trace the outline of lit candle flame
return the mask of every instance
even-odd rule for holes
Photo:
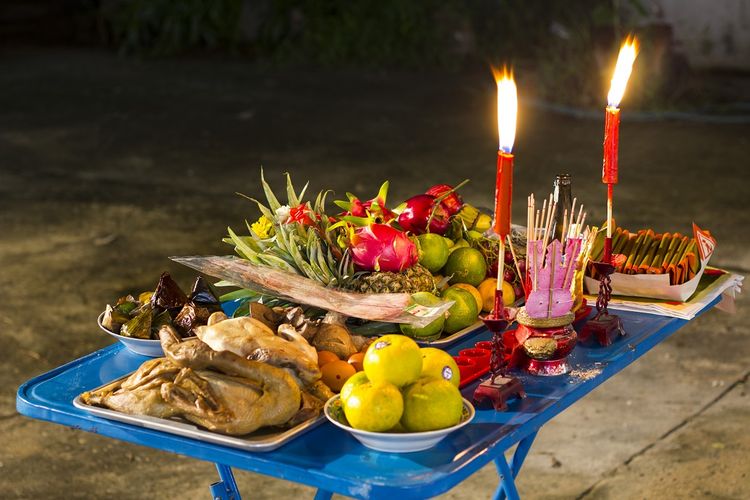
[[[498,96],[497,97],[497,112],[499,143],[499,150],[509,154],[512,150],[515,138],[516,129],[517,107],[517,91],[515,83],[513,79],[512,73],[503,68],[502,72],[493,68],[493,72],[497,85]]]
[[[638,50],[638,41],[633,37],[628,37],[621,47],[612,79],[610,89],[608,96],[608,104],[610,107],[617,108],[624,94]]]

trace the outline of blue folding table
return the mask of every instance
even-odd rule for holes
[[[118,343],[76,360],[26,382],[17,391],[17,410],[23,415],[215,463],[221,480],[210,487],[214,499],[240,498],[231,469],[235,467],[319,488],[315,498],[330,498],[332,492],[359,498],[423,498],[435,496],[449,490],[491,461],[495,462],[500,478],[495,498],[520,498],[514,482],[538,431],[547,422],[644,354],[675,331],[688,323],[684,320],[647,314],[619,312],[628,335],[607,348],[577,346],[569,360],[575,369],[596,373],[592,378],[571,376],[539,377],[517,374],[523,383],[528,397],[510,401],[508,411],[478,410],[472,423],[451,434],[435,447],[427,451],[405,454],[382,453],[365,448],[344,431],[325,423],[274,451],[263,453],[253,453],[96,417],[73,406],[73,399],[82,392],[102,385],[137,369],[146,358],[131,353]],[[453,353],[490,337],[489,331],[483,330],[448,349]],[[464,396],[471,399],[475,383],[463,389]],[[510,462],[506,461],[504,452],[517,445]],[[718,304],[718,299],[705,308],[701,313]]]

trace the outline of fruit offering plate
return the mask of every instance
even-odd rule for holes
[[[352,428],[346,421],[340,401],[340,396],[336,395],[327,402],[324,408],[325,415],[332,424],[348,432],[365,446],[377,451],[397,453],[405,453],[421,451],[431,448],[452,432],[463,427],[472,421],[475,415],[475,410],[470,402],[463,398],[463,412],[460,422],[453,426],[443,429],[421,432],[377,432],[365,431]]]
[[[419,345],[433,347],[446,348],[465,338],[477,333],[486,327],[483,322],[478,320],[478,321],[467,327],[452,334],[442,336],[438,339],[430,341],[423,341],[415,338],[415,340]]]
[[[452,334],[446,334],[435,340],[421,340],[418,338],[413,338],[421,347],[435,347],[444,349],[451,346],[459,341],[479,332],[485,327],[483,321],[477,321],[469,326]],[[362,325],[350,324],[347,326],[352,333],[369,336],[379,336],[389,334],[400,333],[399,325],[394,323],[382,323],[370,322]]]
[[[270,452],[323,423],[325,418],[322,412],[318,416],[287,429],[270,427],[261,428],[254,432],[243,436],[232,436],[216,433],[182,420],[165,419],[142,415],[133,415],[123,413],[106,408],[85,404],[80,395],[73,400],[73,405],[96,416],[154,430],[161,431],[209,443],[218,444],[253,452]],[[129,377],[132,372],[116,380],[121,381]],[[94,390],[100,389],[114,382],[113,380]]]

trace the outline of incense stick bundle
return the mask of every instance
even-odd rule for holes
[[[539,221],[539,225],[538,223],[537,226],[540,230],[541,231],[541,224],[543,224],[546,219],[547,202],[546,198],[543,203],[542,210]],[[541,233],[534,239],[538,240],[542,237]]]
[[[518,277],[521,277],[521,274],[516,254],[510,235],[507,235],[507,243],[510,249],[514,263],[516,272]],[[521,279],[521,285],[525,293],[526,289],[525,280]]]
[[[547,218],[545,226],[545,231],[542,248],[542,265],[544,265],[546,254],[547,246],[549,239],[549,234],[551,230],[552,216],[556,208],[557,203],[553,202],[547,215]]]

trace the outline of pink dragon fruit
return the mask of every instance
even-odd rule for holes
[[[385,224],[372,224],[368,226],[357,228],[350,240],[352,257],[355,266],[361,270],[378,272],[382,271],[391,272],[400,272],[416,264],[418,260],[418,251],[416,245],[407,237],[405,233]]]

